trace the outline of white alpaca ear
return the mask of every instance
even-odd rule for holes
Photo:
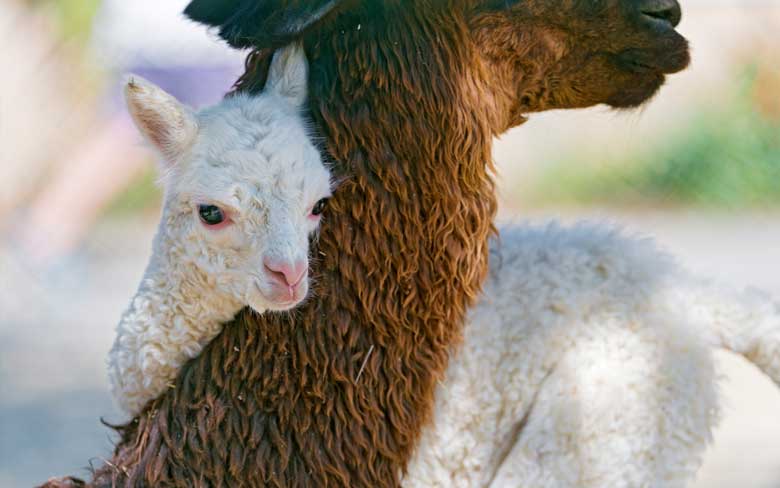
[[[279,95],[289,100],[294,106],[299,107],[307,100],[308,64],[302,44],[296,42],[278,50],[274,53],[265,87],[265,91]]]
[[[131,76],[125,84],[124,93],[129,112],[137,127],[142,134],[162,155],[168,165],[173,165],[191,147],[198,130],[197,120],[191,109],[154,84],[136,76]]]

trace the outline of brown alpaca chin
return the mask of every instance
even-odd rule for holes
[[[611,107],[618,109],[631,109],[639,107],[648,102],[657,94],[665,82],[665,76],[661,74],[655,74],[651,75],[646,75],[636,80],[636,83],[629,87],[618,91],[604,103]]]
[[[606,100],[606,104],[614,108],[633,108],[638,107],[651,100],[658,92],[665,82],[666,75],[676,73],[687,68],[690,63],[690,56],[687,41],[681,38],[674,50],[626,50],[614,57],[615,63],[624,71],[632,75],[625,88],[616,90],[614,94]]]

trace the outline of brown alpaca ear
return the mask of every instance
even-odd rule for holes
[[[213,27],[218,27],[220,36],[234,47],[277,48],[299,39],[311,29],[332,15],[350,0],[192,0],[183,13],[192,20]]]
[[[175,164],[191,146],[198,131],[197,122],[193,111],[152,83],[136,76],[130,76],[125,85],[124,93],[129,112],[142,135],[158,150],[169,165]]]

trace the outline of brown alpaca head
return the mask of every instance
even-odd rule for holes
[[[663,84],[667,75],[684,69],[689,63],[688,43],[675,29],[681,18],[680,6],[676,0],[618,0],[572,1],[529,0],[500,2],[501,8],[476,13],[469,20],[475,41],[483,52],[499,83],[503,84],[512,103],[512,115],[558,108],[580,108],[602,103],[618,108],[636,107],[651,98]]]
[[[524,114],[552,109],[586,107],[603,103],[616,108],[637,107],[651,98],[663,84],[666,76],[684,69],[690,63],[688,43],[675,29],[682,17],[678,0],[594,0],[590,1],[562,0],[451,0],[432,3],[428,6],[414,5],[414,10],[429,10],[432,18],[445,14],[465,23],[475,47],[482,57],[495,97],[493,101],[506,110],[506,128],[525,122]],[[295,39],[369,22],[397,7],[394,2],[375,0],[239,0],[232,2],[219,2],[215,0],[193,0],[185,12],[193,19],[220,28],[220,33],[231,45],[267,51]],[[254,83],[260,82],[256,74],[252,74]]]

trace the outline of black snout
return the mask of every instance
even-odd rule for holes
[[[655,22],[656,21],[667,22],[674,28],[680,23],[682,15],[681,7],[677,0],[642,0],[639,9],[641,14]]]

